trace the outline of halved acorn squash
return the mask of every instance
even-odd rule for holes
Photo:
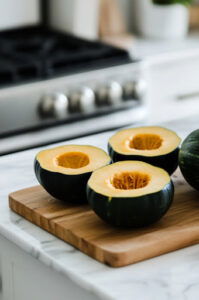
[[[81,145],[67,145],[41,151],[36,156],[34,166],[36,176],[39,182],[49,194],[60,200],[78,203],[86,202],[86,184],[92,172],[98,168],[109,164],[111,160],[107,153],[101,149],[93,146]]]
[[[174,192],[174,187],[169,175],[165,170],[158,168],[146,163],[138,161],[121,161],[108,166],[103,167],[93,172],[87,184],[87,193],[88,201],[97,215],[105,221],[115,226],[124,227],[142,227],[153,223],[161,218],[167,211],[172,203]]]
[[[126,129],[120,131],[113,135],[109,140],[108,147],[109,153],[113,161],[114,162],[128,160],[137,160],[146,162],[164,169],[171,175],[176,169],[178,165],[178,161],[179,145],[181,140],[176,133],[172,131],[165,128],[159,127],[148,127],[142,127]]]

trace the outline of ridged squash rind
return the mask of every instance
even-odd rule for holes
[[[83,203],[87,202],[86,189],[87,182],[93,171],[100,167],[110,164],[111,159],[105,151],[97,147],[89,145],[75,145],[69,144],[40,151],[35,157],[34,166],[35,174],[39,182],[50,195],[62,201],[77,203]]]
[[[163,189],[157,192],[136,197],[110,197],[100,194],[96,192],[87,184],[87,195],[88,201],[95,213],[102,219],[106,222],[114,226],[119,227],[131,227],[135,228],[147,226],[156,222],[163,217],[163,216],[168,210],[172,203],[174,194],[174,187],[172,179]]]
[[[86,185],[89,178],[92,172],[89,172],[81,174],[71,175],[63,174],[56,172],[52,172],[48,170],[42,168],[39,162],[35,158],[34,167],[35,173],[37,178],[39,182],[48,193],[52,196],[59,200],[68,202],[77,203],[87,203],[86,190]]]
[[[128,154],[123,154],[119,153],[113,149],[111,145],[108,142],[108,150],[110,157],[111,157],[113,162],[124,161],[128,160],[137,161],[142,161],[153,165],[162,168],[167,171],[170,175],[174,173],[178,166],[179,147],[178,147],[169,153],[163,155],[155,156],[132,155]]]
[[[182,173],[185,179],[194,189],[199,190],[199,129],[196,130],[189,134],[183,142],[179,153],[179,166]]]

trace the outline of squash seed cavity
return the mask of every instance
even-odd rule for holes
[[[110,182],[115,189],[126,190],[138,189],[143,188],[148,185],[149,181],[150,181],[150,177],[148,174],[137,172],[122,172],[124,173],[115,174],[114,176],[110,181]]]
[[[76,169],[81,168],[87,166],[89,163],[89,157],[85,153],[79,152],[67,152],[69,153],[65,153],[57,157],[56,160],[57,165],[66,168]]]
[[[163,141],[159,135],[153,134],[139,134],[135,136],[134,136],[132,140],[130,141],[129,146],[130,148],[138,150],[152,150],[159,149],[161,146]]]

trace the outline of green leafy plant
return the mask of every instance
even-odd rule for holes
[[[152,1],[154,4],[163,5],[176,4],[189,5],[194,1],[192,0],[152,0]]]

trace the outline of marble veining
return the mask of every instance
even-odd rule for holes
[[[35,155],[40,149],[34,149],[28,151],[6,156],[0,158],[0,234],[17,245],[25,251],[43,263],[64,275],[70,278],[79,285],[93,293],[97,294],[101,299],[128,300],[136,299],[149,300],[194,300],[198,299],[199,289],[199,245],[190,247],[136,264],[125,267],[115,269],[104,265],[85,255],[70,245],[60,240],[12,212],[10,210],[8,206],[8,194],[13,191],[31,186],[37,184],[33,169],[33,162]],[[83,144],[91,144],[106,149],[107,141],[112,132],[106,133],[79,139],[71,141],[74,143]],[[198,126],[198,118],[196,117],[188,121],[167,124],[167,127],[174,129],[183,137]]]

